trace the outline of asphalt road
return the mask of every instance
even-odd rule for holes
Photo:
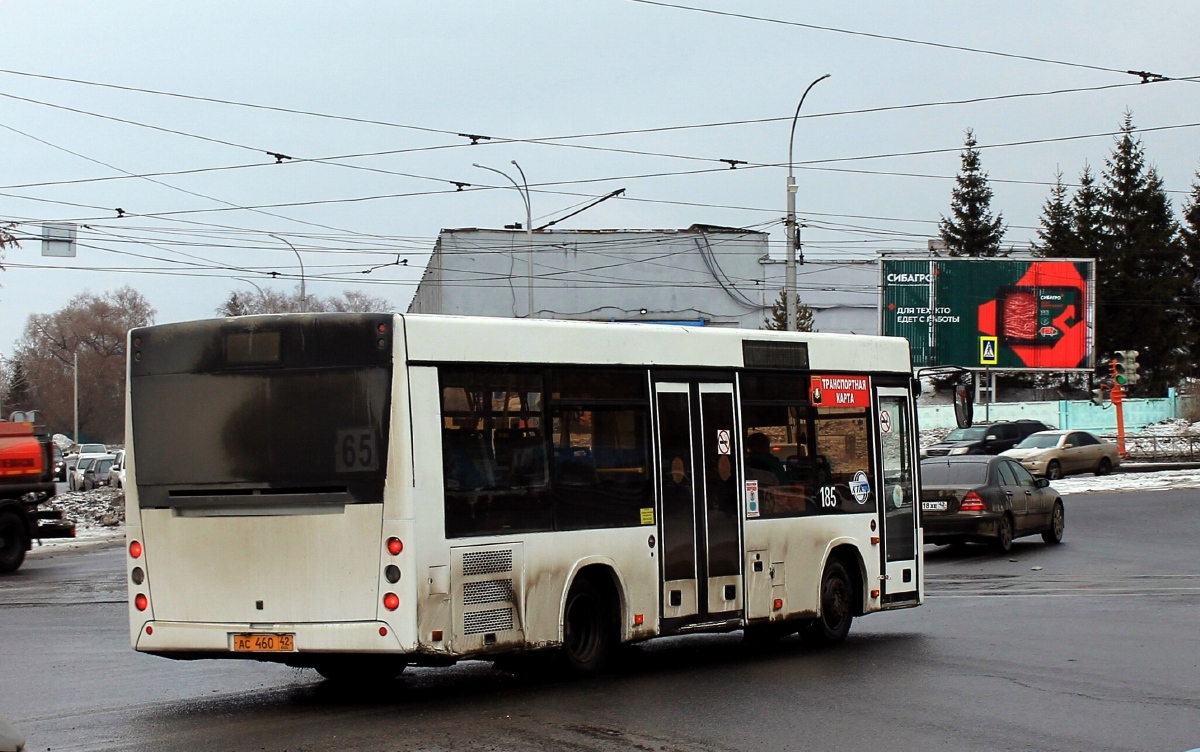
[[[524,680],[471,661],[449,669],[416,669],[387,687],[360,691],[339,690],[308,671],[224,660],[183,663],[137,654],[129,650],[119,547],[33,558],[19,574],[0,580],[0,711],[29,737],[28,750],[629,750],[1071,750],[1189,750],[1200,746],[1200,494],[1197,490],[1146,494],[1091,494],[1067,499],[1067,533],[1062,546],[1047,546],[1037,538],[1017,541],[1010,556],[926,548],[929,597],[923,608],[859,619],[845,645],[827,650],[809,650],[792,639],[765,653],[743,647],[739,634],[663,639],[636,648],[618,673],[578,683]]]

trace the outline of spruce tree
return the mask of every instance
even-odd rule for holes
[[[1094,258],[1098,256],[1103,237],[1101,195],[1089,165],[1085,165],[1079,179],[1080,185],[1071,202],[1072,229],[1076,252],[1080,258]]]
[[[1039,240],[1033,246],[1033,255],[1050,258],[1072,258],[1076,252],[1076,242],[1072,212],[1067,190],[1062,179],[1063,175],[1060,170],[1056,175],[1055,184],[1044,206],[1037,235]]]
[[[1193,340],[1192,309],[1188,306],[1195,274],[1177,235],[1177,225],[1160,176],[1153,167],[1146,167],[1143,143],[1135,137],[1131,114],[1127,112],[1120,133],[1102,176],[1101,196],[1101,236],[1097,259],[1097,299],[1096,334],[1098,349],[1103,355],[1116,350],[1138,349],[1142,366],[1141,391],[1152,396],[1162,395],[1184,375]]]
[[[982,171],[980,155],[973,131],[969,128],[966,133],[965,148],[961,157],[961,169],[956,178],[956,185],[952,190],[951,211],[953,216],[949,218],[943,216],[939,223],[939,234],[951,256],[984,257],[993,257],[998,255],[1005,230],[1001,213],[993,217],[990,206],[993,193],[988,183],[987,174]]]
[[[763,329],[774,330],[782,331],[787,330],[786,290],[781,290],[779,296],[772,305],[768,317],[764,320]],[[796,317],[797,331],[806,332],[814,332],[814,316],[811,308],[803,303],[797,293],[797,313]]]
[[[1194,270],[1200,260],[1200,172],[1198,172],[1196,181],[1192,185],[1191,193],[1184,207],[1182,218],[1183,222],[1180,232],[1180,242],[1186,263]],[[1187,292],[1187,297],[1191,314],[1192,333],[1191,354],[1193,363],[1200,359],[1200,292],[1197,281],[1193,280]]]

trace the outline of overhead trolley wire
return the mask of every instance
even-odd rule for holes
[[[1150,78],[1152,83],[1167,77],[1145,72],[1008,52],[869,32],[841,28],[705,8],[653,0],[628,0],[634,3],[725,17],[789,26],[834,33],[970,53],[1089,70]]]

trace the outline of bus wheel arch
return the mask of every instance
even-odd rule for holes
[[[859,548],[851,542],[834,542],[825,558],[825,562],[822,566],[822,572],[830,559],[836,558],[841,561],[849,577],[851,586],[853,590],[852,600],[854,616],[863,616],[868,612],[867,593],[866,583],[868,579],[865,562]]]
[[[569,585],[565,588],[560,614],[561,660],[568,672],[579,675],[598,673],[609,660],[622,638],[623,615],[627,609],[627,599],[624,584],[612,563],[581,563],[569,579]]]
[[[857,549],[851,545],[835,547],[825,561],[820,579],[818,598],[818,615],[801,634],[804,640],[815,645],[834,645],[844,640],[850,630],[855,616],[860,615],[863,608],[859,594],[862,588]]]

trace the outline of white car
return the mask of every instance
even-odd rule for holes
[[[109,473],[109,485],[111,487],[124,490],[126,476],[126,471],[125,460],[126,454],[125,450],[118,450],[115,455],[115,459]]]

